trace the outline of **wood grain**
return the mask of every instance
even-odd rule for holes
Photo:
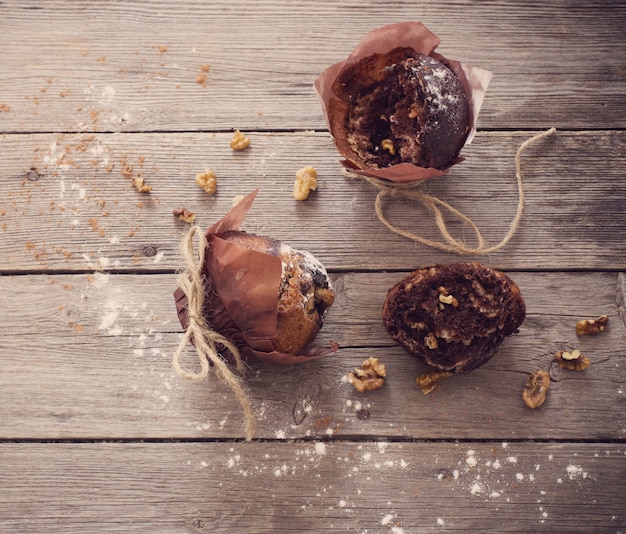
[[[325,129],[324,121],[312,84],[323,68],[344,59],[367,32],[381,25],[406,20],[421,20],[443,40],[438,50],[449,57],[491,70],[494,76],[479,124],[487,129],[625,127],[622,96],[626,91],[626,80],[619,60],[626,55],[623,29],[626,25],[625,2],[535,2],[520,4],[514,0],[474,4],[451,2],[338,3],[331,0],[298,3],[282,0],[255,3],[254,9],[226,0],[206,2],[189,0],[175,6],[165,2],[109,2],[98,6],[90,2],[46,3],[38,9],[25,9],[20,1],[5,1],[0,8],[4,27],[0,35],[0,96],[9,111],[0,113],[0,132],[117,131],[221,131],[234,127],[258,130]]]
[[[172,215],[173,210],[184,205],[197,215],[196,223],[206,228],[229,211],[234,196],[260,189],[243,229],[275,237],[313,253],[331,270],[407,270],[433,263],[453,261],[460,256],[436,251],[392,233],[377,220],[374,210],[376,191],[372,185],[344,175],[328,134],[303,132],[274,134],[250,132],[251,149],[235,154],[228,145],[233,134],[180,134],[164,136],[155,134],[78,135],[15,135],[0,137],[0,149],[6,156],[0,162],[0,196],[7,199],[0,210],[0,270],[17,272],[95,270],[164,272],[181,268],[179,241],[187,226]],[[503,250],[481,259],[503,269],[626,269],[626,184],[622,178],[625,132],[560,132],[528,149],[522,159],[526,200],[524,216],[517,234]],[[504,237],[515,214],[518,199],[515,178],[515,154],[520,144],[531,136],[529,132],[481,133],[464,152],[467,160],[453,168],[448,176],[424,183],[424,190],[452,204],[474,220],[489,243],[494,245]],[[431,216],[419,203],[387,199],[384,212],[394,224],[433,239],[441,239]],[[312,164],[319,173],[319,189],[305,202],[294,201],[292,192],[296,169]],[[209,167],[218,175],[218,194],[210,197],[194,183],[194,176]],[[476,243],[471,229],[452,219],[448,222],[452,234],[470,244]],[[133,177],[142,177],[154,189],[149,193],[139,194],[132,184]],[[602,169],[602,179],[592,179],[597,169]]]
[[[609,443],[577,444],[495,442],[489,443],[389,443],[378,440],[364,443],[310,441],[290,443],[161,443],[3,444],[3,460],[0,464],[0,532],[8,534],[31,531],[96,532],[232,533],[347,532],[417,533],[435,531],[468,532],[590,532],[620,532],[626,527],[622,480],[626,474],[623,447]]]
[[[414,380],[425,368],[392,343],[379,318],[387,289],[402,277],[401,273],[355,273],[333,276],[338,297],[317,340],[321,345],[335,339],[341,346],[340,352],[321,361],[284,368],[253,366],[243,381],[258,419],[258,438],[354,437],[383,436],[395,439],[623,439],[626,427],[624,399],[626,328],[619,315],[620,282],[616,273],[516,273],[512,274],[527,301],[528,315],[518,334],[505,341],[497,357],[477,371],[442,382],[439,389],[425,397],[417,388]],[[196,384],[183,381],[172,370],[171,357],[181,337],[172,295],[176,277],[168,275],[97,275],[76,275],[0,277],[0,291],[5,297],[1,313],[0,352],[4,354],[0,386],[0,402],[6,415],[0,422],[1,439],[166,439],[241,438],[241,413],[231,394],[212,375],[207,383]],[[555,350],[581,349],[594,363],[583,374],[552,369],[554,378],[546,404],[538,410],[527,409],[520,395],[529,372],[549,368]],[[384,388],[361,396],[342,378],[369,356],[379,357],[387,366],[388,378]],[[577,337],[574,327],[577,320],[606,314],[610,319],[608,330],[596,337]],[[184,362],[193,368],[195,356],[190,349]]]
[[[596,1],[386,2],[187,0],[176,3],[154,0],[0,2],[0,532],[246,533],[337,532],[400,534],[431,532],[626,532],[625,478],[626,216],[624,75],[626,3]],[[525,192],[524,216],[517,234],[504,249],[486,257],[462,257],[432,250],[391,233],[375,218],[375,187],[344,174],[312,85],[322,69],[344,59],[370,29],[404,20],[421,20],[442,39],[439,53],[494,72],[472,144],[463,150],[464,161],[443,178],[425,183],[424,188],[475,220],[489,244],[503,238],[517,206],[514,157],[520,144],[534,134],[556,126],[558,134],[531,147],[522,158]],[[232,394],[213,377],[199,385],[183,381],[172,370],[171,357],[182,336],[172,296],[181,262],[178,244],[187,227],[171,213],[182,205],[196,213],[198,225],[207,227],[228,212],[234,196],[260,190],[245,223],[245,230],[275,237],[313,253],[328,267],[338,296],[317,341],[340,343],[337,355],[286,369],[251,366],[242,380],[259,424],[254,442],[242,443],[242,415]],[[435,263],[477,259],[508,272],[519,284],[529,312],[520,332],[505,341],[495,359],[467,376],[453,376],[425,397],[414,380],[425,368],[389,340],[379,315],[388,289],[412,269]],[[521,391],[529,373],[549,366],[555,350],[576,348],[588,356],[593,364],[581,374],[554,369],[546,403],[535,411],[522,404]],[[396,199],[383,204],[392,223],[432,239],[439,236],[429,213],[417,203]],[[370,355],[388,365],[384,388],[361,396],[343,378]],[[319,189],[304,203],[291,197],[296,170],[312,164],[319,171]],[[597,337],[577,337],[573,328],[578,319],[609,315],[609,328]],[[209,197],[194,184],[194,175],[209,168],[218,174],[218,193]],[[235,154],[228,145],[236,127],[253,139],[249,150]],[[471,229],[450,219],[451,234],[473,244]],[[132,179],[144,178],[153,191],[142,195],[133,188]]]

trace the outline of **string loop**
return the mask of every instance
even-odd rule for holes
[[[222,347],[232,354],[237,371],[242,372],[245,366],[238,349],[229,339],[210,328],[202,313],[205,291],[205,277],[204,272],[206,251],[208,243],[204,233],[199,226],[195,225],[190,227],[181,240],[180,249],[187,268],[178,276],[178,284],[187,298],[187,308],[188,325],[178,347],[173,356],[173,367],[177,374],[187,380],[198,382],[206,379],[212,365],[219,380],[229,387],[236,396],[243,410],[245,418],[244,429],[248,441],[253,438],[255,427],[255,421],[251,406],[238,378],[231,370],[219,353],[218,346]],[[200,366],[199,373],[183,369],[180,360],[189,342],[194,345]],[[199,243],[195,251],[194,239]]]
[[[540,133],[524,141],[517,150],[515,161],[518,193],[518,203],[516,213],[504,238],[498,244],[491,246],[487,245],[477,225],[467,216],[443,200],[425,193],[420,189],[422,182],[402,183],[397,183],[382,179],[358,175],[358,177],[366,180],[376,187],[379,191],[375,201],[375,209],[378,219],[393,232],[397,234],[435,249],[462,254],[486,254],[494,252],[504,247],[516,233],[521,220],[525,201],[521,167],[521,156],[526,149],[536,142],[555,133],[557,129],[553,127],[548,130]],[[386,198],[395,198],[417,200],[431,213],[445,242],[431,240],[409,231],[394,226],[385,216],[382,202]],[[451,235],[444,220],[444,211],[449,213],[468,225],[475,233],[477,245],[473,247],[468,246]]]

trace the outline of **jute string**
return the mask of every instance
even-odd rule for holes
[[[230,352],[234,359],[236,370],[241,373],[245,369],[238,348],[227,338],[212,330],[204,318],[202,312],[205,292],[204,281],[204,273],[205,254],[208,244],[206,238],[200,227],[193,225],[181,240],[180,249],[187,268],[178,276],[178,284],[188,299],[188,326],[173,357],[173,366],[178,375],[185,379],[196,382],[204,380],[208,376],[211,363],[219,380],[228,386],[236,396],[243,410],[245,418],[244,428],[247,441],[253,438],[255,427],[255,421],[251,406],[238,378],[219,354],[217,346],[221,346]],[[200,365],[200,371],[196,373],[183,369],[180,360],[189,342],[193,342]],[[195,251],[194,240],[198,241],[198,250]]]
[[[516,232],[522,217],[524,205],[524,192],[521,167],[521,156],[526,149],[536,142],[555,133],[557,129],[553,127],[526,140],[518,148],[515,159],[518,194],[518,202],[516,214],[510,225],[508,232],[500,242],[492,246],[487,245],[477,225],[467,216],[446,202],[420,190],[421,182],[417,182],[404,184],[391,182],[386,180],[358,175],[359,178],[363,178],[379,189],[375,204],[375,211],[380,221],[388,228],[397,234],[436,249],[463,254],[487,254],[501,249],[509,242]],[[420,201],[432,214],[445,242],[434,241],[395,226],[385,217],[383,209],[383,201],[386,197],[415,200]],[[476,235],[477,245],[473,247],[468,246],[451,235],[445,222],[442,210],[446,211],[470,226]]]

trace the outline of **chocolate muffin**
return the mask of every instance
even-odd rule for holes
[[[326,269],[311,253],[297,250],[279,240],[237,230],[217,234],[217,237],[245,248],[280,258],[282,263],[282,273],[278,299],[277,333],[273,348],[279,353],[298,355],[313,341],[322,325],[325,312],[334,302],[334,293]]]
[[[443,58],[439,60],[427,55],[420,54],[409,48],[397,48],[386,54],[374,54],[359,61],[344,71],[332,87],[335,93],[348,102],[344,118],[345,138],[353,154],[349,157],[358,167],[379,168],[404,163],[410,163],[420,167],[445,168],[456,161],[470,130],[470,105],[462,83]]]
[[[494,356],[505,337],[517,332],[525,317],[525,304],[518,287],[507,275],[478,263],[453,263],[446,265],[438,265],[416,270],[389,290],[383,309],[383,321],[390,336],[408,352],[426,364],[438,369],[459,373],[466,373],[479,367]]]

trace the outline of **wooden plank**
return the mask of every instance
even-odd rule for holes
[[[300,366],[280,368],[252,366],[243,383],[257,417],[259,438],[389,437],[395,439],[523,439],[622,440],[626,431],[624,400],[626,329],[623,320],[624,275],[615,273],[517,273],[512,273],[526,299],[528,315],[518,334],[506,340],[495,359],[469,375],[452,377],[426,397],[416,388],[415,379],[425,368],[390,341],[381,323],[380,311],[388,288],[401,278],[403,273],[352,273],[333,276],[338,297],[317,340],[324,345],[335,339],[342,347],[336,355]],[[75,275],[0,277],[3,305],[0,311],[0,351],[4,361],[0,375],[1,439],[228,439],[242,436],[242,415],[233,395],[211,375],[208,383],[196,384],[183,381],[172,370],[171,357],[181,337],[172,295],[176,281],[174,275]],[[549,368],[555,350],[581,349],[594,363],[583,373],[556,371],[546,405],[531,411],[523,403],[520,395],[529,372]],[[388,378],[382,389],[361,396],[343,378],[369,356],[379,357],[387,366]],[[606,314],[610,319],[608,330],[596,337],[576,337],[574,326],[577,320]],[[194,366],[192,351],[183,363]]]
[[[360,443],[315,441],[311,442],[229,443],[34,443],[0,444],[3,460],[0,464],[0,533],[24,532],[75,533],[86,531],[143,533],[154,532],[227,533],[331,532],[346,531],[403,534],[432,531],[473,532],[590,532],[622,532],[626,527],[626,508],[622,484],[626,471],[625,451],[621,445],[604,443],[583,444],[525,443],[390,443],[382,441]]]
[[[0,132],[93,131],[157,131],[223,130],[235,127],[258,130],[325,129],[324,121],[312,84],[323,68],[344,59],[367,32],[386,23],[420,19],[444,41],[438,50],[450,57],[492,70],[494,76],[479,124],[484,128],[544,128],[554,125],[564,128],[625,128],[623,97],[626,87],[620,60],[626,53],[623,31],[626,21],[625,2],[598,2],[524,3],[507,0],[457,7],[445,3],[427,2],[362,3],[358,8],[330,0],[298,3],[282,0],[249,4],[224,0],[206,2],[187,0],[182,6],[159,2],[108,2],[95,5],[91,2],[47,3],[38,9],[26,9],[20,1],[3,2],[0,13],[3,22],[0,37]]]
[[[455,261],[459,255],[434,250],[392,233],[378,221],[374,212],[375,188],[366,182],[343,175],[337,154],[327,134],[306,132],[273,134],[251,132],[251,149],[235,154],[228,145],[232,134],[219,134],[15,135],[0,136],[0,199],[0,272],[100,270],[164,272],[180,268],[179,240],[186,227],[172,216],[172,210],[183,205],[197,214],[196,222],[206,228],[232,207],[232,198],[257,188],[261,189],[243,229],[279,238],[312,252],[331,270],[407,270],[432,263]],[[530,148],[523,157],[526,202],[523,220],[513,240],[502,250],[481,259],[503,269],[626,269],[626,191],[621,154],[626,150],[625,132],[560,132]],[[518,146],[532,134],[528,132],[481,133],[463,154],[468,158],[445,177],[425,183],[424,190],[452,204],[475,221],[489,244],[497,244],[505,236],[518,204],[514,160]],[[386,200],[384,211],[393,224],[432,239],[441,239],[430,214],[417,202]],[[309,164],[318,168],[319,188],[306,202],[296,202],[291,195],[296,170]],[[194,184],[194,176],[209,167],[218,174],[218,194],[209,196]],[[469,244],[476,243],[472,231],[455,220],[448,221],[451,233]],[[138,193],[131,183],[137,175],[154,188],[149,194]]]

